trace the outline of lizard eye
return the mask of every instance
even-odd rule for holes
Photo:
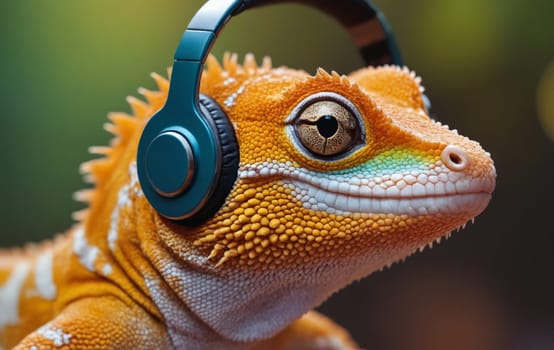
[[[338,94],[328,92],[313,95],[302,101],[295,109],[289,118],[289,133],[298,148],[312,155],[327,159],[335,159],[345,155],[363,143],[363,124],[359,113],[353,104]]]

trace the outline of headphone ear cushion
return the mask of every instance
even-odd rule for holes
[[[219,175],[211,196],[206,201],[202,208],[193,216],[185,220],[185,224],[196,225],[200,224],[213,216],[223,205],[226,199],[233,187],[238,174],[239,160],[239,148],[234,129],[226,114],[218,104],[211,98],[204,94],[200,94],[199,99],[200,108],[203,115],[214,131],[221,153]],[[199,159],[200,163],[203,160]]]

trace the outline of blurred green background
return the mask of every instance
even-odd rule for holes
[[[532,350],[554,349],[554,203],[554,1],[550,0],[387,0],[376,1],[391,22],[408,66],[422,76],[437,118],[480,142],[494,157],[498,173],[497,189],[489,208],[470,226],[433,250],[427,250],[351,286],[334,296],[320,308],[350,330],[363,347],[373,350],[437,349]],[[0,156],[1,222],[0,247],[47,238],[72,224],[70,213],[82,207],[71,199],[72,192],[84,186],[77,170],[80,163],[88,159],[87,146],[108,144],[109,135],[101,129],[109,111],[129,111],[124,96],[135,95],[138,86],[155,87],[148,74],[153,71],[165,73],[185,25],[202,1],[61,0],[53,1],[1,1],[0,6],[0,111],[1,119]],[[313,72],[319,66],[346,74],[362,64],[346,34],[331,19],[306,8],[290,4],[247,12],[232,21],[212,51],[220,58],[224,50],[273,56],[274,65],[285,65]]]

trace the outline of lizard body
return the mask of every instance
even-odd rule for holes
[[[491,198],[496,176],[492,158],[477,144],[429,118],[423,103],[419,80],[409,70],[391,66],[361,69],[345,77],[320,70],[314,75],[287,68],[272,68],[268,58],[259,67],[250,54],[240,66],[235,55],[225,55],[222,67],[211,55],[201,81],[201,90],[219,103],[232,121],[240,148],[240,168],[234,188],[217,214],[202,225],[186,226],[160,217],[145,199],[138,182],[135,164],[138,140],[148,118],[166,102],[169,81],[154,73],[159,91],[139,90],[147,102],[129,97],[132,114],[112,113],[106,128],[115,135],[110,147],[92,147],[91,152],[104,156],[84,164],[82,169],[95,188],[76,193],[76,199],[89,202],[89,209],[76,215],[80,222],[53,242],[0,252],[0,348],[31,349],[141,348],[304,349],[347,349],[357,347],[346,332],[326,318],[310,310],[344,286],[390,264],[443,237],[483,211]]]

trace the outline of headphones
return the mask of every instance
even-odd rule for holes
[[[166,103],[151,119],[145,127],[138,146],[137,169],[140,185],[148,201],[164,217],[190,225],[198,225],[210,218],[220,209],[233,186],[237,176],[239,165],[239,149],[233,126],[220,106],[212,98],[199,93],[200,80],[204,62],[217,36],[229,19],[247,9],[273,3],[294,2],[311,6],[332,16],[347,30],[367,65],[378,65],[387,64],[402,65],[402,60],[387,21],[379,10],[366,0],[208,0],[192,19],[183,35],[175,53],[168,95]]]

